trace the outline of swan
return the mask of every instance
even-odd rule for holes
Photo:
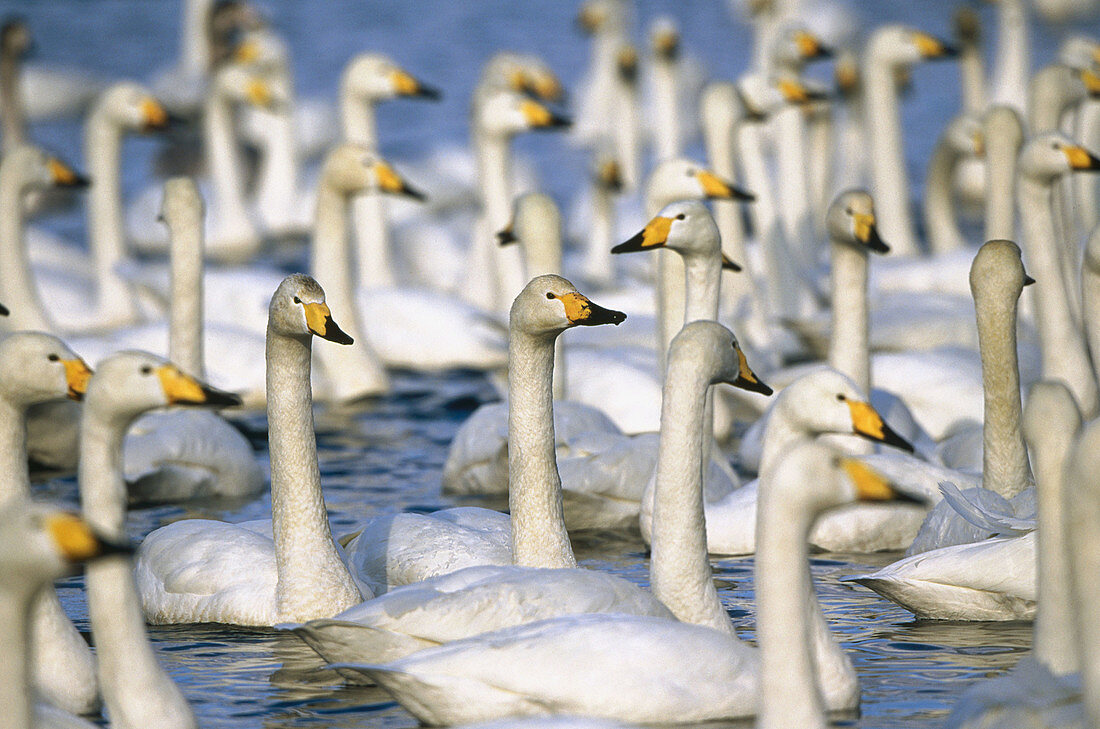
[[[324,505],[316,456],[309,380],[311,339],[315,335],[342,345],[353,341],[334,321],[320,286],[308,276],[297,274],[285,278],[273,295],[267,341],[268,414],[271,467],[272,520],[239,524],[193,519],[179,521],[151,532],[140,546],[135,565],[136,582],[145,616],[151,623],[218,622],[245,625],[264,625],[331,616],[360,602],[365,594],[348,570],[338,546],[332,538]]]
[[[0,457],[0,469],[6,476],[0,484],[0,504],[31,497],[31,486],[27,467],[26,424],[27,411],[33,405],[67,397],[77,401],[83,397],[91,372],[82,360],[57,338],[41,332],[14,332],[0,340]],[[65,614],[52,586],[46,586],[36,598],[32,613],[36,659],[34,670],[34,681],[38,691],[50,703],[71,713],[88,714],[99,710],[99,701],[94,660],[87,644]]]
[[[1061,382],[1045,381],[1033,385],[1022,424],[1035,461],[1038,517],[1029,524],[1007,519],[1002,527],[999,513],[990,518],[979,509],[968,508],[964,515],[989,531],[990,527],[1011,535],[964,544],[956,544],[910,556],[877,571],[849,578],[924,618],[954,620],[1027,620],[1036,615],[1038,595],[1043,595],[1036,626],[1035,657],[1040,663],[1064,668],[1073,651],[1063,652],[1060,636],[1069,634],[1065,600],[1066,580],[1064,531],[1060,521],[1063,517],[1063,465],[1081,425],[1081,414],[1067,388]]]
[[[671,618],[671,613],[660,601],[617,577],[578,569],[537,569],[511,566],[503,567],[474,567],[393,590],[327,621],[314,621],[293,630],[329,662],[388,661],[427,647],[506,627],[563,615],[596,612],[624,613]],[[738,386],[749,386],[737,341],[729,331],[715,322],[698,321],[688,324],[676,341],[678,368],[670,372],[665,401],[665,434],[660,447],[667,462],[673,452],[689,463],[672,465],[661,478],[678,478],[701,464],[703,413],[686,411],[682,404],[701,399],[696,393],[722,381]],[[653,558],[666,565],[662,574],[671,575],[693,561],[689,550],[676,547],[691,542],[671,540]],[[665,437],[674,443],[664,444]]]
[[[870,37],[864,55],[862,70],[866,119],[871,153],[872,192],[880,212],[880,228],[885,239],[902,255],[913,256],[920,252],[915,235],[909,208],[910,200],[902,146],[902,136],[894,74],[896,69],[919,61],[952,57],[956,51],[943,42],[929,35],[897,25],[888,25],[876,29]]]
[[[399,514],[372,520],[345,546],[352,570],[370,585],[376,593],[473,564],[511,564],[538,567],[575,567],[561,509],[561,480],[557,469],[554,447],[552,386],[555,338],[568,328],[622,322],[626,314],[600,307],[579,293],[571,283],[558,276],[547,274],[533,278],[513,303],[509,330],[508,487],[511,518],[488,509],[466,508],[446,509],[429,515]]]
[[[614,137],[612,121],[621,110],[616,95],[616,76],[620,50],[629,39],[629,27],[632,22],[629,2],[625,0],[587,0],[582,6],[576,18],[576,24],[581,31],[592,37],[592,43],[588,71],[579,86],[576,124],[571,135],[579,142],[585,144],[599,144]]]
[[[0,649],[5,657],[0,673],[0,698],[5,708],[5,725],[11,729],[25,729],[63,726],[72,729],[96,726],[34,700],[33,680],[40,657],[33,654],[32,617],[38,596],[56,580],[70,573],[76,565],[132,551],[128,545],[107,539],[94,532],[87,522],[54,507],[20,498],[3,504],[0,510],[0,597],[4,618],[0,623]]]
[[[814,518],[824,510],[862,498],[890,499],[894,492],[870,470],[854,472],[826,449],[812,444],[790,452],[768,486],[768,509],[761,512],[761,546],[757,572],[759,651],[738,640],[714,589],[702,544],[702,515],[697,467],[678,470],[674,484],[661,479],[666,496],[670,514],[693,537],[690,574],[678,569],[670,585],[653,576],[654,588],[663,601],[681,597],[683,605],[695,608],[691,613],[672,611],[685,623],[658,618],[609,614],[567,616],[490,632],[421,651],[386,664],[336,664],[340,669],[359,671],[380,684],[423,723],[438,725],[497,718],[582,712],[595,717],[642,723],[684,723],[760,715],[767,726],[825,726],[824,711],[858,706],[858,681],[851,664],[829,633],[812,591],[806,539]],[[701,391],[691,407],[701,415],[704,398]],[[815,487],[806,488],[808,473]]]
[[[1027,89],[1031,71],[1031,50],[1027,3],[1023,0],[1000,0],[996,3],[997,15],[997,42],[990,82],[990,95],[992,103],[1010,106],[1022,115],[1027,111]]]

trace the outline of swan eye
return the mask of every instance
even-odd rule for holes
[[[846,400],[846,398],[844,394],[841,393],[836,395],[837,400],[842,402]]]
[[[295,296],[293,299],[294,303],[296,304],[300,304],[302,303],[299,297]]]
[[[854,213],[852,208],[851,207],[847,207],[845,212],[849,215],[853,215]]]
[[[147,365],[141,368],[141,373],[144,375],[148,375],[152,373],[152,367],[151,367]]]
[[[56,354],[52,354],[48,355],[48,360],[52,362],[56,362],[60,360],[60,357]]]
[[[1060,149],[1060,143],[1056,142],[1052,142],[1052,149],[1056,150]]]
[[[694,177],[696,173],[695,172],[695,171],[690,169],[686,171],[686,176],[689,177]]]
[[[554,299],[555,297],[555,295],[551,292],[547,292],[546,294],[546,298],[549,299]]]
[[[682,213],[676,216],[677,221],[678,220],[684,220],[686,217],[686,215]]]

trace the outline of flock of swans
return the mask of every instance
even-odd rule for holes
[[[91,726],[101,715],[116,727],[198,727],[196,716],[151,644],[146,626],[207,623],[272,629],[352,684],[377,685],[425,725],[597,727],[754,719],[757,727],[818,727],[860,708],[860,682],[852,659],[831,631],[810,571],[810,552],[906,552],[900,561],[844,579],[930,621],[1034,621],[1034,651],[1009,673],[974,684],[947,719],[948,727],[1100,727],[1100,285],[1100,174],[1100,73],[1100,40],[1068,31],[1053,64],[1033,72],[1028,37],[1033,16],[1077,12],[1073,2],[996,0],[996,62],[987,74],[977,13],[959,10],[952,42],[900,24],[871,28],[858,43],[843,6],[806,0],[731,3],[753,32],[752,62],[735,81],[706,81],[668,17],[652,23],[647,52],[635,47],[631,0],[585,0],[576,21],[592,42],[590,65],[571,120],[564,86],[543,59],[501,51],[484,66],[470,102],[470,149],[434,151],[405,165],[382,156],[375,105],[400,97],[430,102],[442,93],[382,54],[365,52],[346,63],[337,110],[295,96],[289,50],[276,29],[245,1],[185,0],[180,63],[145,85],[65,76],[24,65],[31,29],[19,18],[0,27],[0,463],[0,704],[12,729]],[[390,394],[392,371],[478,371],[500,392],[458,427],[439,478],[446,499],[507,497],[507,511],[463,505],[429,512],[384,510],[347,531],[329,523],[313,411]],[[958,60],[963,103],[928,159],[921,226],[916,225],[899,100],[915,63]],[[266,470],[234,417],[265,410],[271,518],[238,522],[182,517],[127,543],[129,507],[260,495]],[[556,131],[591,156],[589,179],[579,182],[583,233],[572,240],[558,205],[511,149],[518,135]],[[649,585],[578,564],[570,534],[588,528],[640,534],[649,550]],[[165,134],[189,167],[123,199],[123,138],[133,134]],[[715,585],[711,557],[753,555],[756,640],[743,640]],[[84,171],[33,144],[35,120],[55,112],[84,115]],[[74,199],[58,188],[86,189],[86,244],[61,239],[32,219]],[[66,613],[53,582],[82,563],[94,651]],[[83,517],[32,500],[35,479],[75,471]],[[823,61],[835,64],[835,91],[806,72]],[[685,155],[701,132],[706,162]],[[409,180],[435,180],[428,195]]]

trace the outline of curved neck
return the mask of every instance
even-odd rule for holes
[[[232,102],[217,92],[208,94],[204,105],[203,128],[206,166],[211,176],[213,198],[210,204],[211,213],[231,222],[233,228],[252,229],[244,198],[244,186],[241,177],[241,165],[234,140]]]
[[[203,225],[201,208],[188,209],[183,220],[169,219],[171,288],[169,317],[169,359],[184,371],[200,379],[204,379],[203,318]]]
[[[348,86],[349,82],[344,78],[340,95],[340,110],[343,136],[345,141],[359,144],[372,151],[377,151],[378,144],[376,131],[374,101],[368,97],[355,95]]]
[[[0,471],[4,476],[0,481],[0,506],[15,498],[28,498],[32,495],[27,462],[26,437],[26,413],[24,408],[15,405],[0,397]]]
[[[929,247],[933,253],[942,253],[960,249],[966,246],[966,242],[958,226],[954,201],[953,184],[953,174],[962,157],[948,138],[951,130],[947,129],[939,139],[926,172],[926,182],[923,209],[923,217]]]
[[[680,123],[677,102],[677,63],[665,60],[655,60],[652,67],[653,98],[655,127],[655,154],[657,162],[678,157],[682,150]]]
[[[1034,299],[1041,344],[1043,377],[1061,379],[1070,387],[1084,416],[1089,418],[1096,412],[1098,401],[1097,385],[1082,341],[1072,316],[1068,296],[1065,288],[1052,211],[1052,188],[1050,184],[1024,176],[1017,181],[1017,194],[1020,210],[1024,245],[1030,271],[1036,280]]]
[[[757,621],[757,640],[761,657],[760,689],[763,693],[756,727],[763,729],[797,727],[811,729],[826,727],[823,699],[817,686],[814,649],[815,639],[810,613],[818,609],[813,598],[807,543],[812,521],[805,512],[782,502],[762,479],[758,496],[754,580]]]
[[[2,133],[2,151],[5,153],[26,142],[25,120],[20,76],[21,60],[7,55],[0,55],[0,133]]]
[[[900,255],[915,255],[920,252],[914,232],[909,205],[909,192],[903,148],[900,116],[892,66],[869,51],[862,67],[864,84],[866,122],[864,127],[870,132],[872,191],[882,236]]]
[[[317,454],[310,385],[311,339],[288,337],[274,332],[269,324],[266,343],[267,377],[267,405],[271,475],[272,521],[278,577],[276,608],[280,620],[301,622],[329,617],[363,600],[333,541],[322,492]],[[335,610],[331,607],[333,597],[341,603]]]
[[[0,663],[0,705],[4,705],[5,725],[13,729],[31,729],[35,726],[33,705],[35,693],[31,688],[32,656],[29,647],[31,639],[30,610],[35,591],[19,585],[6,585],[0,592],[0,650],[5,658]]]
[[[16,169],[6,170],[0,161],[0,209],[6,212],[0,219],[0,300],[13,302],[10,315],[0,320],[0,325],[9,331],[24,330],[52,331],[53,327],[44,312],[34,284],[26,252],[24,236],[23,186]],[[12,165],[17,161],[15,155],[8,155]]]
[[[509,499],[513,561],[520,566],[561,568],[576,566],[564,521],[560,475],[557,471],[553,417],[552,388],[555,338],[551,335],[535,336],[524,333],[513,326],[510,333],[509,350],[509,433],[508,453],[509,475]]]
[[[871,392],[871,383],[869,344],[869,317],[867,293],[868,283],[868,253],[851,245],[833,239],[831,246],[832,258],[832,321],[829,360],[830,366],[849,376],[863,392]]]
[[[982,371],[984,406],[983,451],[983,486],[1007,498],[1013,497],[1029,485],[1030,467],[1021,427],[1021,401],[1016,332],[1018,293],[1014,291],[991,291],[980,285],[973,289]]]
[[[138,313],[130,287],[117,272],[117,267],[126,257],[121,208],[120,159],[123,130],[107,116],[106,110],[97,107],[89,116],[84,129],[85,161],[92,181],[88,193],[88,211],[90,246],[95,265],[98,320],[106,328],[130,324],[136,321]]]
[[[674,354],[669,362],[662,400],[661,431],[657,459],[651,546],[650,582],[653,593],[679,620],[713,628],[734,635],[734,629],[717,595],[707,554],[703,493],[703,464],[706,400],[709,377],[690,356],[678,356]]]

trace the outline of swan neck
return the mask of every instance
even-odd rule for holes
[[[592,204],[593,208],[590,231],[586,239],[584,263],[585,278],[594,285],[603,286],[610,285],[614,280],[614,266],[610,250],[614,244],[614,196],[610,191],[599,185],[593,187]]]
[[[4,398],[0,398],[0,473],[6,474],[0,481],[0,505],[18,497],[31,498],[31,489],[27,462],[26,435],[26,410],[10,402]]]
[[[617,93],[616,115],[618,121],[614,124],[613,131],[616,155],[621,167],[621,173],[625,190],[636,190],[640,180],[640,130],[636,84],[631,82],[620,82],[616,74],[615,86],[613,88]]]
[[[787,238],[797,250],[804,265],[813,260],[812,246],[815,240],[812,229],[810,200],[807,171],[808,155],[806,149],[807,126],[805,122],[803,109],[794,105],[788,105],[779,111],[774,118],[776,131],[778,135],[777,144],[778,178],[782,196],[780,211]]]
[[[1095,473],[1084,473],[1072,462],[1080,457],[1075,455],[1065,473],[1073,475],[1073,480],[1067,483],[1064,528],[1067,540],[1077,639],[1081,655],[1081,673],[1084,702],[1089,726],[1100,726],[1100,584],[1096,579],[1096,565],[1100,563],[1100,541],[1097,537],[1096,525],[1100,523],[1100,501],[1093,486]]]
[[[348,214],[349,198],[326,181],[322,181],[318,188],[316,201],[314,234],[311,249],[311,273],[326,290],[326,299],[332,311],[332,316],[357,342],[363,338],[354,299],[354,287],[352,282],[348,240]]]
[[[1018,120],[1014,112],[1008,112],[1015,118],[1011,128],[1007,128],[996,133],[986,133],[986,188],[987,192],[985,214],[986,223],[985,240],[1003,239],[1008,240],[1016,240],[1015,212],[1015,186],[1017,178],[1017,158],[1023,142],[1023,133]]]
[[[986,75],[980,45],[976,42],[968,42],[961,47],[959,56],[962,103],[963,111],[967,113],[979,114],[986,109],[985,86]]]
[[[244,196],[240,162],[234,138],[232,103],[220,93],[209,93],[204,109],[203,126],[206,165],[211,177],[213,197],[210,207],[227,220],[244,224],[237,227],[250,227]]]
[[[869,347],[868,262],[868,254],[852,245],[833,240],[831,245],[832,255],[832,320],[829,359],[830,366],[849,376],[863,392],[870,392],[871,382]]]
[[[201,75],[205,76],[210,69],[211,59],[211,51],[206,30],[206,22],[213,0],[186,0],[184,7],[183,21],[181,25],[181,65],[192,75]]]
[[[26,142],[24,110],[22,92],[20,81],[20,60],[7,55],[0,55],[0,131],[2,131],[2,149],[5,153]]]
[[[865,80],[865,128],[869,131],[871,154],[872,191],[882,237],[890,242],[892,248],[902,255],[916,255],[919,250],[914,234],[909,207],[909,192],[905,169],[900,116],[892,66],[869,51],[863,66],[863,76]]]
[[[254,110],[263,132],[261,153],[254,194],[255,206],[259,212],[261,219],[277,230],[292,225],[295,211],[299,204],[298,195],[298,164],[293,120],[290,105],[274,110]]]
[[[396,284],[390,261],[390,245],[385,196],[375,191],[369,191],[363,195],[356,198],[352,203],[353,217],[356,224],[356,260],[358,275],[357,280],[359,285],[368,289],[391,287]]]
[[[650,575],[652,592],[681,621],[707,626],[728,634],[734,634],[732,625],[717,595],[707,554],[703,488],[703,466],[704,440],[709,429],[705,428],[706,396],[710,378],[699,363],[686,354],[690,349],[683,348],[671,355],[664,388],[654,496]]]
[[[201,379],[205,379],[203,340],[203,253],[204,249],[202,212],[198,209],[188,209],[183,220],[169,220],[171,283],[169,320],[169,359],[186,372]]]
[[[707,123],[707,118],[704,114],[703,132],[708,164],[713,171],[726,180],[733,180],[737,179],[734,138],[736,125],[731,117],[723,119],[721,123]],[[713,204],[715,220],[719,230],[721,243],[738,263],[745,266],[747,260],[744,247],[745,231],[738,204],[732,201],[716,200]]]
[[[24,330],[52,331],[53,327],[45,314],[33,280],[24,240],[23,185],[18,168],[16,155],[8,155],[9,164],[0,163],[0,209],[6,212],[0,219],[0,300],[15,302],[11,306],[11,313],[0,325],[9,331]]]
[[[348,88],[346,80],[344,86],[341,91],[340,104],[342,127],[345,141],[359,144],[372,151],[376,151],[378,146],[376,131],[374,102],[363,96],[357,96]]]
[[[721,277],[721,253],[716,241],[715,249],[703,255],[694,254],[682,257],[684,272],[685,292],[683,325],[698,320],[717,320]]]
[[[516,246],[502,247],[496,244],[495,233],[507,225],[511,216],[512,187],[511,180],[511,156],[508,136],[476,133],[478,154],[478,176],[482,194],[483,216],[483,227],[477,241],[488,252],[496,276],[496,310],[507,311],[512,302],[527,282],[522,251]]]
[[[534,336],[521,331],[513,325],[510,332],[509,351],[509,499],[513,560],[516,565],[535,567],[575,567],[576,563],[565,527],[560,478],[556,462],[552,391],[555,335]]]
[[[994,63],[993,82],[995,101],[1011,105],[1022,111],[1025,105],[1028,81],[1030,74],[1030,42],[1028,29],[1027,10],[1022,0],[1004,0],[997,4],[997,36],[998,40]]]
[[[946,133],[939,139],[927,169],[923,215],[929,246],[933,253],[941,253],[959,249],[965,246],[966,242],[958,228],[952,187],[953,175],[961,156],[948,139]]]
[[[652,70],[652,81],[655,127],[655,163],[680,156],[682,149],[680,124],[677,101],[677,63],[662,60],[654,63]]]
[[[0,705],[4,706],[5,725],[13,729],[33,729],[33,700],[34,692],[31,688],[32,673],[30,645],[31,635],[30,609],[34,592],[21,585],[6,585],[0,592],[0,653],[5,657],[0,663]]]

